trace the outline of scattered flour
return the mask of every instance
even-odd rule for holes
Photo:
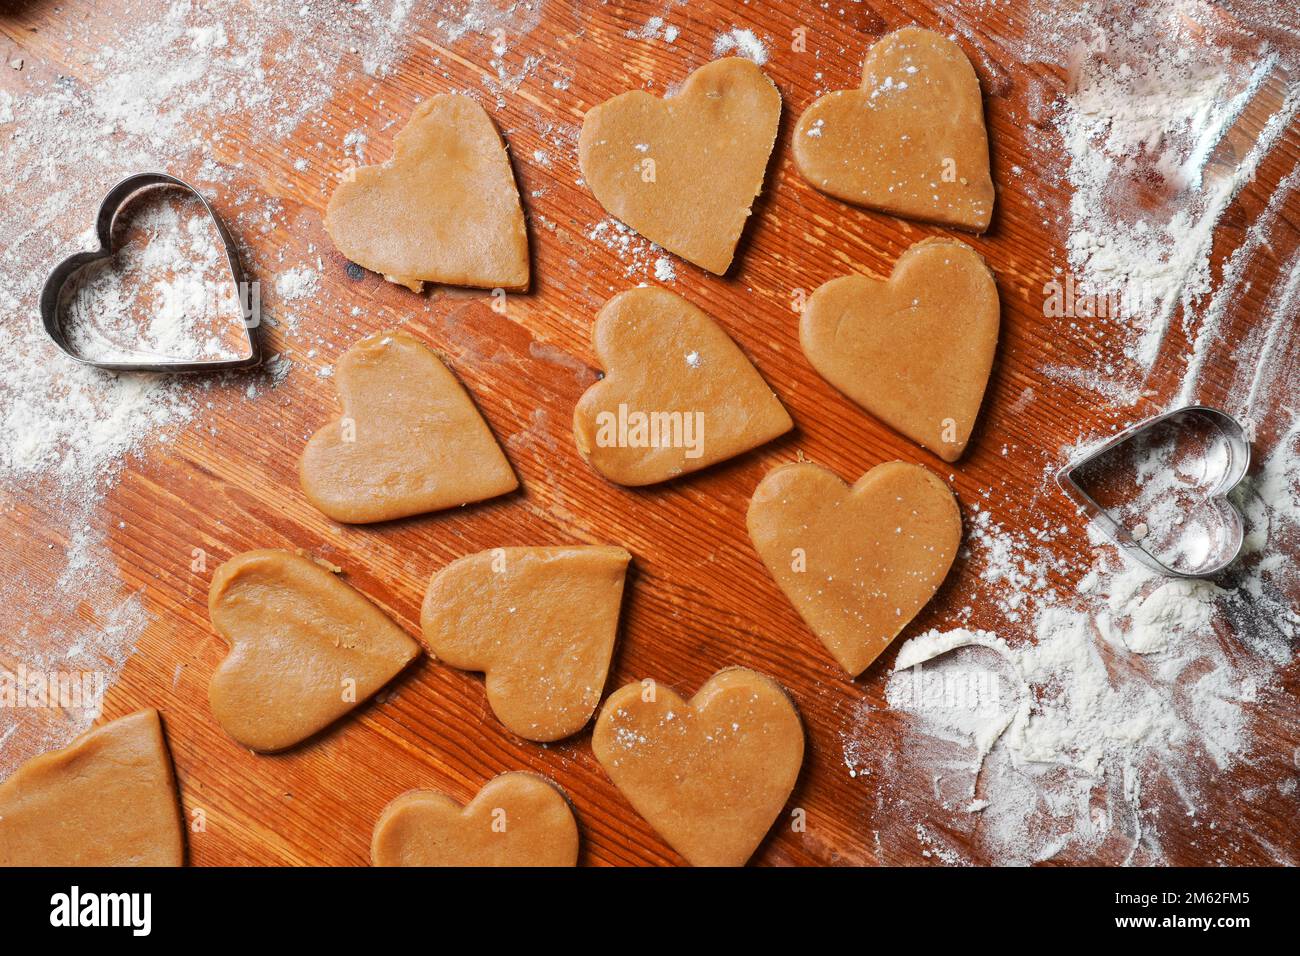
[[[285,300],[292,301],[313,296],[319,289],[319,273],[312,269],[304,266],[299,266],[286,271],[278,275],[276,279],[275,288],[278,295]]]
[[[1000,862],[1037,863],[1071,849],[1073,859],[1086,859],[1113,835],[1110,827],[1140,818],[1144,776],[1166,775],[1189,797],[1203,784],[1198,775],[1208,766],[1221,771],[1235,765],[1249,750],[1248,718],[1240,703],[1253,700],[1272,670],[1264,661],[1241,659],[1225,647],[1216,626],[1216,600],[1225,592],[1206,582],[1171,582],[1150,572],[1103,560],[1095,570],[1091,589],[1098,599],[1038,611],[1031,639],[1012,642],[988,633],[961,629],[924,634],[905,643],[886,691],[889,704],[916,717],[920,735],[968,741],[967,791],[949,797],[956,804],[979,800],[984,848]],[[1159,860],[1159,847],[1153,835],[1130,829],[1121,862]],[[984,657],[956,657],[950,652],[975,646],[994,652]],[[1007,688],[989,698],[968,688],[997,688]],[[985,768],[995,746],[1005,750],[993,767]],[[936,695],[934,686],[965,692]]]
[[[1264,43],[1246,51],[1221,40],[1196,18],[1205,9],[1194,0],[1172,0],[1142,7],[1132,16],[1110,18],[1086,12],[1073,22],[1077,39],[1071,55],[1072,89],[1060,100],[1057,124],[1066,149],[1069,182],[1073,186],[1067,243],[1070,267],[1084,294],[1105,304],[1099,311],[1118,321],[1131,374],[1142,380],[1155,365],[1177,313],[1190,323],[1195,306],[1212,290],[1211,249],[1217,224],[1267,154],[1300,113],[1300,83]],[[1245,113],[1272,98],[1267,119],[1251,141],[1241,142],[1233,126]]]
[[[497,35],[507,40],[529,34],[540,21],[542,0],[517,0],[513,3],[506,0],[468,0],[459,3],[453,1],[440,7],[448,12],[434,24],[443,34],[447,42],[454,43],[468,36],[494,37],[494,31],[501,31]]]
[[[713,53],[715,58],[730,56],[739,56],[747,58],[761,66],[768,61],[768,49],[761,39],[750,29],[735,28],[718,34],[713,45]]]
[[[627,37],[633,39],[651,40],[660,39],[669,44],[674,43],[680,34],[679,28],[666,22],[662,16],[651,16],[642,27],[629,29],[626,33]]]
[[[608,217],[591,226],[586,233],[588,239],[599,243],[618,257],[624,266],[624,275],[630,278],[652,275],[664,282],[676,277],[672,260],[663,255],[661,247],[641,236],[622,222],[612,217]]]

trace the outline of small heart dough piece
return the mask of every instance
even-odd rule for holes
[[[525,223],[509,158],[493,122],[483,108],[467,95],[435,95],[420,105],[394,141],[394,157],[382,165],[359,167],[335,189],[327,208],[325,225],[337,249],[351,260],[419,293],[424,281],[464,286],[521,290],[529,285],[529,257]]]
[[[747,517],[748,532],[763,562],[806,623],[850,676],[856,677],[873,662],[931,598],[948,573],[960,544],[962,529],[958,503],[949,488],[926,468],[901,462],[881,463],[867,472],[851,488],[834,473],[815,464],[803,462],[778,466],[763,479],[752,496]]]
[[[662,683],[654,686],[653,700],[647,700],[645,682],[626,685],[608,698],[596,722],[592,740],[593,752],[613,782],[652,827],[693,866],[743,866],[767,833],[792,791],[803,761],[804,731],[796,709],[782,687],[767,675],[743,668],[730,668],[713,675],[688,703]]]
[[[157,711],[148,708],[87,732],[64,749],[42,754],[21,765],[0,787],[0,867],[55,866],[80,867],[129,866],[182,866],[184,859],[184,840],[176,784],[171,760]]]
[[[794,426],[782,403],[738,347],[713,319],[678,295],[663,289],[644,287],[623,292],[606,303],[593,326],[593,346],[607,374],[583,394],[574,412],[576,447],[594,468],[610,480],[630,487],[651,484],[692,472],[752,449],[790,430]]]
[[[550,780],[527,772],[509,772],[491,779],[464,808],[446,794],[429,790],[411,791],[396,798],[386,807],[375,826],[370,852],[374,866],[458,867],[575,867],[580,843],[576,822],[565,796]]]
[[[904,28],[881,39],[867,52],[860,89],[835,91],[818,98],[800,117],[793,136],[793,154],[800,173],[816,188],[842,200],[904,217],[954,226],[980,233],[989,226],[995,197],[989,166],[989,152],[979,80],[960,46],[945,36],[918,28]]]
[[[209,687],[209,703],[218,722],[237,742],[255,751],[274,752],[293,746],[329,725],[379,690],[419,653],[419,645],[365,597],[311,559],[287,551],[264,549],[238,554],[216,569],[209,593],[210,618],[216,631],[231,644],[231,651],[214,672]]]
[[[617,633],[625,576],[631,554],[616,546],[498,548],[461,558],[432,576],[423,604],[422,628],[426,644],[439,659],[457,668],[484,672],[488,704],[506,727],[526,739],[547,742],[571,736],[588,723],[598,704],[604,687]]]
[[[624,93],[590,109],[585,115],[579,141],[579,163],[584,178],[601,206],[647,239],[719,276],[727,271],[755,198],[760,192],[778,128],[781,106],[780,92],[757,65],[744,58],[729,58],[707,64],[691,74],[677,93],[662,100],[640,89]]]
[[[871,414],[949,462],[957,460],[966,448],[982,402],[995,355],[999,329],[1000,304],[994,277],[976,250],[956,240],[928,239],[909,248],[898,260],[887,282],[858,275],[836,278],[820,286],[805,304],[800,327],[801,346],[810,363],[826,380]]]
[[[338,362],[335,381],[343,406],[342,416],[321,428],[306,445],[299,464],[300,481],[307,498],[330,518],[347,523],[378,522],[449,508],[506,494],[519,486],[514,472],[468,392],[437,356],[416,339],[402,332],[386,332],[362,340],[347,351]]]

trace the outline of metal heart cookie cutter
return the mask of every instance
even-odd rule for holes
[[[1125,429],[1103,444],[1071,462],[1057,474],[1058,483],[1083,509],[1092,521],[1126,553],[1146,567],[1161,574],[1181,579],[1203,579],[1218,576],[1240,555],[1244,539],[1243,517],[1227,497],[1249,470],[1251,450],[1246,431],[1236,419],[1219,409],[1199,405],[1180,408],[1154,417]],[[1155,433],[1160,428],[1190,429],[1195,425],[1206,425],[1217,441],[1217,447],[1200,456],[1206,487],[1204,501],[1197,507],[1205,507],[1218,518],[1217,534],[1207,537],[1204,551],[1191,567],[1177,567],[1163,560],[1144,544],[1139,535],[1116,519],[1113,512],[1097,500],[1080,479],[1083,472],[1130,442]]]
[[[81,364],[106,370],[169,373],[212,372],[255,367],[261,363],[261,351],[254,329],[259,321],[250,294],[250,287],[242,270],[235,242],[205,197],[192,185],[168,174],[152,172],[132,175],[115,185],[101,202],[96,219],[96,233],[100,249],[74,254],[57,265],[45,281],[40,298],[40,310],[45,331],[61,350]],[[62,323],[67,297],[65,293],[78,273],[95,263],[112,257],[115,252],[112,240],[114,222],[121,209],[139,192],[158,185],[183,189],[199,200],[220,235],[239,302],[249,355],[242,358],[198,361],[172,358],[154,352],[140,351],[122,353],[130,358],[116,357],[112,360],[98,361],[82,356],[70,341]]]

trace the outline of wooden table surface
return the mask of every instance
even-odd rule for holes
[[[590,732],[544,747],[505,732],[486,705],[482,679],[422,658],[380,695],[308,743],[278,756],[256,756],[228,739],[207,710],[206,682],[226,651],[206,619],[210,571],[232,554],[259,547],[302,548],[332,563],[414,635],[428,576],[458,556],[501,545],[619,543],[636,556],[609,687],[650,676],[690,694],[717,669],[742,664],[776,676],[792,693],[809,733],[806,762],[789,806],[807,811],[804,833],[779,820],[754,857],[761,864],[936,863],[914,831],[932,784],[923,774],[882,775],[904,722],[882,699],[897,644],[856,681],[846,679],[779,592],[749,543],[743,520],[750,493],[768,468],[804,455],[851,480],[882,460],[918,461],[950,480],[965,509],[977,501],[1011,530],[1044,521],[1078,530],[1060,541],[1062,563],[1081,572],[1092,562],[1081,516],[1043,477],[1066,445],[1157,409],[1178,386],[1176,369],[1136,408],[1108,407],[1093,391],[1048,378],[1045,367],[1114,346],[1083,328],[1066,337],[1042,315],[1042,286],[1066,259],[1062,244],[1069,190],[1057,174],[1041,176],[1031,140],[1051,136],[1045,106],[1067,83],[1060,67],[1019,61],[1003,40],[1030,29],[1015,3],[938,14],[922,2],[748,4],[702,0],[668,10],[681,35],[671,46],[628,38],[666,4],[544,3],[539,22],[524,36],[506,35],[512,68],[531,55],[564,67],[567,89],[539,70],[488,107],[508,140],[529,221],[535,283],[497,315],[483,293],[436,289],[420,298],[369,273],[352,279],[320,221],[336,172],[320,163],[301,173],[293,161],[320,140],[341,145],[349,129],[369,129],[368,162],[387,158],[392,135],[423,97],[473,87],[494,75],[492,37],[473,33],[448,44],[432,29],[437,3],[415,11],[400,68],[380,80],[346,69],[319,120],[276,142],[254,116],[224,120],[221,150],[234,178],[214,202],[229,223],[246,203],[277,199],[291,228],[244,236],[251,263],[324,259],[320,290],[305,321],[321,332],[314,356],[297,349],[295,373],[251,403],[237,380],[213,387],[204,421],[135,463],[104,498],[103,515],[125,588],[142,589],[152,621],[106,701],[106,718],[151,705],[163,711],[186,811],[202,810],[205,827],[189,836],[192,864],[366,864],[372,825],[386,802],[407,789],[432,786],[465,800],[496,773],[527,768],[556,779],[576,805],[586,864],[676,864],[682,861],[631,809],[591,757]],[[547,130],[576,131],[585,109],[631,87],[662,94],[712,57],[713,37],[736,25],[770,38],[767,70],[786,104],[770,172],[729,276],[718,278],[676,259],[674,289],[715,316],[744,348],[790,409],[798,428],[776,443],[698,475],[641,491],[605,483],[575,452],[571,410],[594,376],[589,324],[605,298],[652,276],[628,274],[628,260],[587,234],[606,215],[579,180],[575,149],[557,150]],[[791,296],[848,271],[884,275],[909,244],[948,231],[850,207],[812,190],[795,172],[789,143],[795,119],[820,91],[857,86],[863,52],[878,35],[911,22],[957,35],[983,82],[998,200],[991,232],[971,241],[996,273],[1003,304],[1003,338],[971,451],[952,467],[871,419],[819,378],[801,354]],[[296,463],[305,439],[336,413],[332,381],[316,375],[362,334],[402,326],[442,353],[473,393],[522,479],[522,491],[482,505],[374,527],[341,527],[310,507],[297,486]],[[1170,862],[1270,863],[1270,847],[1296,846],[1295,802],[1279,798],[1223,815],[1217,835],[1170,822],[1163,851]],[[77,37],[112,36],[112,4],[28,3],[0,19],[6,49],[25,55],[28,67],[78,76],[93,48],[49,40],[69,16],[98,25]],[[1300,737],[1292,705],[1264,721],[1258,755],[1206,798],[1230,807],[1236,793],[1286,772]],[[945,586],[903,635],[956,625],[958,610],[980,591],[972,562],[960,558]],[[1292,128],[1220,229],[1239,239],[1266,187],[1300,158],[1300,138]],[[975,862],[984,859],[976,829],[935,806],[923,824]],[[10,490],[22,502],[2,519],[38,543],[55,504]],[[841,752],[866,700],[872,719],[866,747],[880,758],[852,777]],[[1211,401],[1232,368],[1211,365],[1200,398]],[[969,623],[997,626],[996,610],[977,605]],[[1281,678],[1293,706],[1300,688],[1293,665]],[[794,52],[787,38],[807,26],[808,52]],[[25,562],[56,562],[58,555],[33,547]],[[275,327],[263,330],[270,352],[285,345]],[[193,548],[207,553],[205,570],[191,571]],[[1068,594],[1077,574],[1053,581]],[[1295,196],[1286,218],[1300,223]]]

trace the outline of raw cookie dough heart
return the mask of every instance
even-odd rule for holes
[[[394,141],[394,155],[386,164],[359,167],[335,189],[327,208],[325,225],[338,250],[351,260],[419,293],[424,281],[485,288],[525,289],[529,283],[529,257],[525,223],[508,155],[492,120],[480,105],[465,95],[436,95],[420,105]]]
[[[218,722],[236,741],[256,751],[271,752],[291,747],[329,725],[376,692],[404,668],[419,652],[418,644],[364,596],[312,560],[287,551],[264,549],[239,554],[216,569],[209,593],[210,618],[216,631],[231,644],[231,651],[214,672],[209,687],[209,703]]]
[[[584,178],[601,206],[644,237],[717,275],[727,272],[753,202],[760,192],[777,132],[781,107],[780,92],[755,63],[739,57],[710,62],[690,75],[677,93],[662,100],[641,90],[624,93],[592,108],[585,115],[579,141],[579,163]]]
[[[22,764],[0,787],[0,867],[33,866],[179,866],[183,864],[184,840],[173,767],[157,711],[148,708],[89,731],[66,748],[41,755]]]
[[[370,850],[374,866],[460,867],[563,867],[576,866],[579,838],[576,822],[565,796],[551,781],[531,773],[511,772],[492,778],[464,808],[444,793],[428,790],[411,791],[396,798],[386,807],[375,826]]]
[[[851,488],[834,473],[810,462],[782,464],[768,473],[753,493],[747,515],[748,532],[763,562],[806,623],[850,676],[855,677],[867,668],[932,597],[947,574],[961,541],[961,515],[954,495],[941,480],[924,467],[900,462],[881,463],[867,472]]]
[[[581,396],[574,414],[575,439],[580,452],[603,476],[622,485],[640,486],[671,479],[748,451],[792,429],[793,423],[779,399],[728,335],[713,319],[681,297],[667,290],[645,287],[622,292],[604,305],[593,328],[594,348],[608,374]]]
[[[518,479],[467,391],[432,351],[404,332],[387,332],[363,339],[347,351],[338,362],[336,380],[344,414],[317,432],[307,444],[300,461],[300,481],[307,498],[330,518],[347,523],[379,522],[448,508],[499,496],[518,488]]]
[[[918,28],[905,28],[880,39],[866,55],[861,89],[834,91],[818,99],[800,116],[793,138],[794,159],[802,175],[815,187],[839,199],[906,217],[982,232],[989,226],[995,196],[989,168],[989,152],[979,80],[960,46],[944,36]]]
[[[422,628],[426,643],[439,659],[455,667],[484,672],[488,701],[494,713],[512,732],[533,741],[554,741],[578,732],[589,721],[601,697],[615,641],[629,552],[617,547],[522,547],[493,549],[459,559],[432,576],[423,605]]]
[[[778,683],[766,675],[743,668],[729,668],[712,676],[688,703],[665,685],[627,684],[608,698],[596,722],[592,742],[593,752],[619,790],[661,836],[695,866],[743,866],[765,836],[792,791],[803,760],[804,732],[794,705]]]
[[[801,346],[809,361],[826,380],[888,425],[950,462],[962,456],[978,415],[996,351],[1000,308],[995,280],[979,254],[964,243],[945,239],[929,239],[912,246],[899,258],[887,282],[856,275],[836,278],[820,286],[805,304],[800,327]]]

